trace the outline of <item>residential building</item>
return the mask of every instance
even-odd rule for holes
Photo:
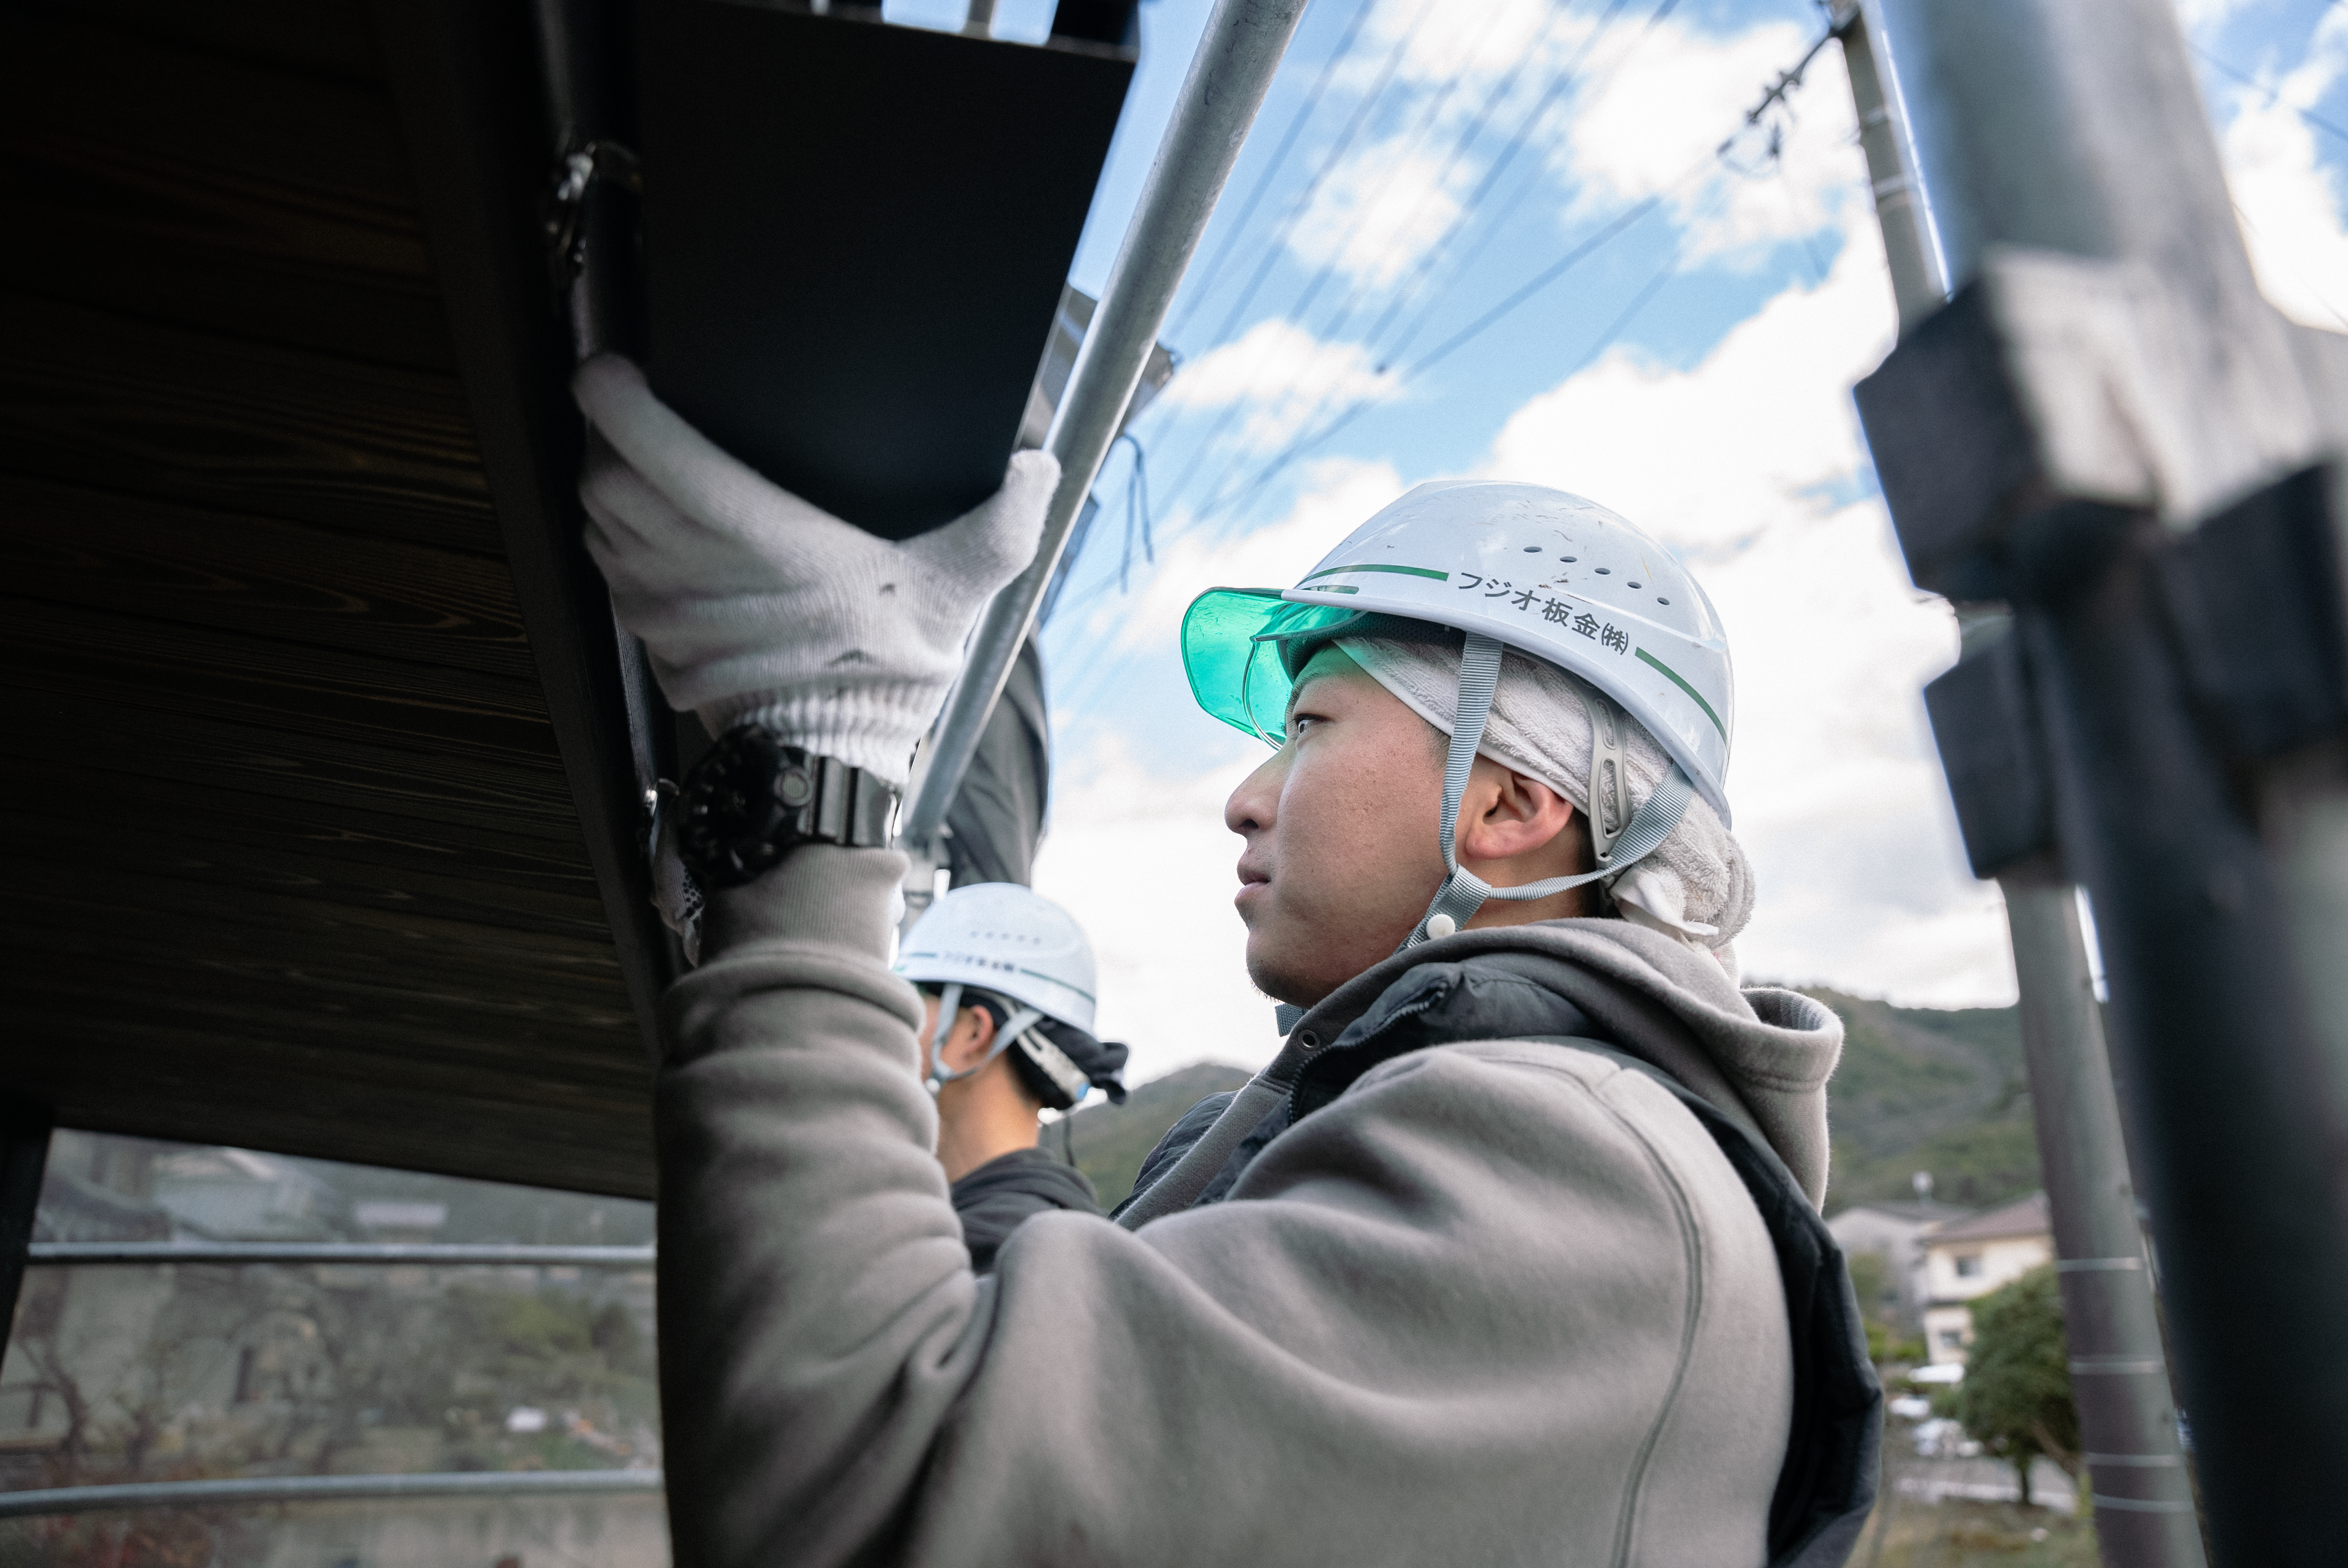
[[[1928,1228],[1920,1238],[1924,1251],[1926,1304],[1922,1316],[1929,1354],[1933,1363],[1963,1365],[1974,1333],[1969,1302],[2010,1282],[2055,1256],[2046,1198],[2042,1191],[2005,1206],[1970,1218],[1944,1222]]]
[[[1908,1332],[1921,1332],[1923,1309],[1930,1297],[1925,1280],[1925,1264],[1921,1238],[1932,1225],[1968,1218],[1974,1211],[1926,1200],[1914,1202],[1859,1202],[1828,1218],[1828,1227],[1848,1258],[1873,1253],[1885,1262],[1886,1296],[1881,1301],[1860,1303],[1863,1309],[1898,1322]]]

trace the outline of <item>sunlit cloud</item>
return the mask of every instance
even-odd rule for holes
[[[1282,518],[1234,537],[1179,535],[1159,550],[1157,567],[1132,596],[1097,612],[1098,637],[1121,651],[1173,650],[1180,615],[1196,595],[1216,586],[1289,587],[1301,579],[1352,528],[1402,493],[1404,483],[1391,463],[1340,457],[1311,463],[1303,469],[1296,498]]]
[[[1779,22],[1725,36],[1667,25],[1653,46],[1631,54],[1602,91],[1577,106],[1550,159],[1574,193],[1568,218],[1581,223],[1653,197],[1662,200],[1683,232],[1683,264],[1715,259],[1757,266],[1776,245],[1835,228],[1865,193],[1864,163],[1852,134],[1848,82],[1839,48],[1830,45],[1811,59],[1804,83],[1754,126],[1739,118],[1810,45],[1814,36]]]
[[[1411,143],[1395,139],[1378,142],[1350,157],[1322,186],[1290,237],[1290,249],[1309,267],[1326,265],[1342,273],[1354,290],[1383,288],[1405,277],[1427,250],[1450,231],[1461,212],[1470,172],[1460,161],[1438,158]],[[1332,304],[1343,309],[1342,290]]]
[[[1210,350],[1182,368],[1159,400],[1163,408],[1234,410],[1239,419],[1224,437],[1247,449],[1266,450],[1282,446],[1332,409],[1389,399],[1400,391],[1397,377],[1376,369],[1361,344],[1326,342],[1284,319],[1261,322],[1235,342]]]
[[[1849,486],[1867,465],[1864,447],[1848,387],[1889,351],[1896,323],[1872,218],[1853,221],[1826,282],[1788,287],[1731,329],[1698,364],[1684,371],[1660,364],[1632,347],[1614,348],[1586,370],[1522,405],[1496,436],[1487,466],[1495,474],[1558,485],[1611,506],[1697,559],[1737,549],[1766,526],[1819,515],[1818,493]]]
[[[1484,472],[1573,489],[1615,508],[1683,550],[1722,615],[1736,664],[1738,712],[1728,793],[1762,885],[1759,910],[1738,951],[1749,973],[1833,983],[1933,1004],[1997,999],[2010,993],[2011,975],[1995,893],[1970,878],[1918,693],[1956,655],[1954,624],[1946,605],[1911,588],[1880,501],[1862,493],[1868,460],[1848,390],[1890,346],[1895,321],[1879,241],[1867,222],[1854,220],[1827,281],[1786,288],[1684,371],[1657,364],[1633,350],[1618,350],[1521,407],[1497,436]]]
[[[2233,111],[2220,137],[2220,149],[2241,230],[2263,292],[2279,309],[2302,323],[2337,332],[2348,329],[2348,204],[2340,170],[2322,162],[2319,131],[2301,112],[2315,108],[2348,72],[2348,8],[2334,6],[2318,23],[2304,56],[2291,68],[2271,77],[2264,89],[2233,86],[2222,97]]]

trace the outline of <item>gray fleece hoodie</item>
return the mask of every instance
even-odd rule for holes
[[[918,999],[886,969],[889,897],[904,866],[894,853],[814,848],[710,907],[705,963],[665,1000],[668,1059],[660,1081],[662,1356],[676,1559],[692,1568],[835,1563],[1551,1563],[1758,1566],[1772,1560],[1772,1502],[1818,1406],[1814,1290],[1848,1307],[1848,1285],[1788,1237],[1824,1183],[1824,1084],[1840,1048],[1834,1015],[1791,993],[1738,993],[1711,960],[1622,922],[1580,921],[1457,935],[1359,978],[1308,1014],[1283,1058],[1307,1083],[1313,1058],[1413,968],[1534,944],[1606,1041],[1540,1038],[1432,1041],[1334,1082],[1247,1161],[1222,1200],[1128,1230],[1080,1214],[1045,1214],[1018,1227],[988,1279],[973,1276],[932,1146],[935,1114],[915,1075]],[[1844,1428],[1871,1442],[1873,1391],[1847,1376],[1828,1399]],[[1777,1561],[1837,1561],[1847,1532],[1831,1521]],[[1781,1159],[1779,1202],[1753,1173]]]

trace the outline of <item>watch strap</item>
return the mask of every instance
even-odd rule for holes
[[[753,724],[729,730],[695,765],[682,792],[677,841],[680,856],[697,880],[716,888],[746,885],[780,863],[793,849],[812,842],[851,847],[887,847],[899,795],[893,784],[863,769],[790,745]]]

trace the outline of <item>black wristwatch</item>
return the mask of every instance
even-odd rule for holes
[[[865,770],[785,743],[756,725],[741,725],[723,735],[686,777],[678,804],[677,846],[685,866],[705,888],[744,886],[773,867],[801,845],[816,842],[859,847],[887,846],[898,790]]]

